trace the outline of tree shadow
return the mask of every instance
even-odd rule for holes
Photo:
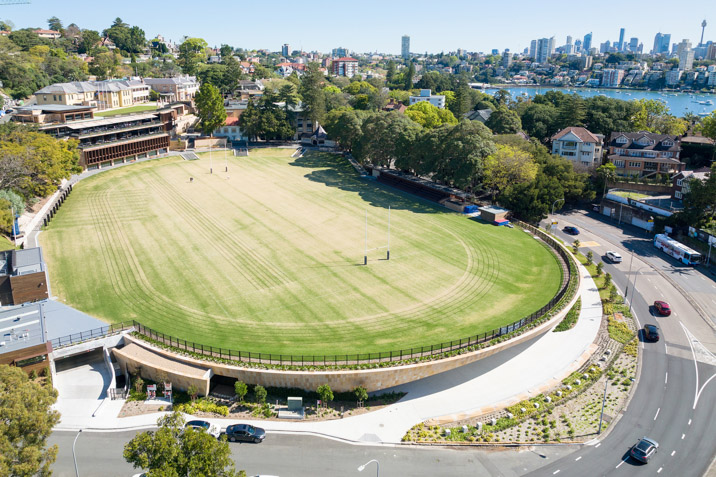
[[[383,184],[369,178],[361,178],[347,160],[334,154],[315,152],[309,152],[303,156],[295,158],[293,162],[289,162],[290,166],[315,169],[305,175],[308,180],[357,194],[365,201],[374,207],[388,209],[405,210],[420,214],[431,214],[448,212],[449,211],[437,203]]]

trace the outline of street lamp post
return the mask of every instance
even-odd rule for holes
[[[79,473],[77,463],[75,449],[75,445],[80,434],[81,434],[82,430],[83,429],[80,429],[77,434],[73,442],[72,450],[73,454],[73,459],[76,473],[76,477],[79,477]]]
[[[629,288],[630,282],[630,277],[632,269],[632,265],[634,256],[634,249],[632,246],[631,255],[629,269],[627,276],[628,279],[626,288],[625,293],[625,299],[628,299]]]
[[[554,201],[552,205],[552,217],[554,214],[554,210],[557,203],[561,201],[562,202],[564,202],[564,199],[558,199]],[[550,227],[550,229],[554,229],[554,226],[551,222]]]
[[[377,466],[376,477],[379,477],[379,464],[378,460],[373,459],[366,463],[358,467],[358,471],[361,472],[366,468],[366,466],[374,462],[375,462]]]
[[[636,291],[636,284],[639,273],[644,269],[642,268],[641,268],[635,272],[634,281],[633,280],[632,291],[632,299],[629,300],[629,310],[631,313],[632,307],[632,305],[633,297]]]
[[[604,413],[605,401],[606,403],[607,389],[609,380],[608,376],[604,373],[605,381],[605,386],[602,405],[601,410],[599,426],[597,434],[599,435],[601,434],[603,417]]]

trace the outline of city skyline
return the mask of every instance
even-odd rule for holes
[[[32,5],[2,5],[0,18],[13,21],[16,28],[35,27],[46,28],[48,17],[57,16],[65,25],[76,23],[81,27],[100,31],[110,26],[116,17],[121,17],[125,22],[142,28],[149,39],[159,34],[176,42],[183,36],[202,37],[213,47],[225,43],[239,48],[279,51],[285,42],[295,50],[329,52],[340,45],[357,53],[377,52],[401,55],[401,36],[410,36],[411,53],[437,53],[459,50],[489,52],[493,49],[521,53],[534,39],[555,37],[555,46],[565,45],[567,36],[579,39],[591,31],[593,48],[606,41],[618,43],[621,28],[625,29],[625,42],[636,36],[648,52],[658,32],[670,34],[674,44],[688,38],[696,46],[700,39],[703,20],[710,22],[716,10],[679,11],[678,15],[663,15],[673,8],[671,3],[661,0],[649,2],[649,8],[644,8],[643,2],[628,2],[604,1],[599,10],[619,10],[619,16],[591,15],[587,5],[575,5],[565,8],[563,2],[547,0],[538,4],[524,0],[509,0],[495,8],[485,2],[472,3],[462,0],[452,0],[442,4],[435,14],[425,15],[426,11],[434,11],[434,6],[423,1],[415,2],[410,8],[369,0],[359,9],[320,0],[310,9],[296,10],[288,2],[278,1],[272,17],[265,9],[253,4],[239,7],[227,0],[220,0],[211,4],[211,9],[196,9],[195,4],[186,0],[177,0],[173,8],[158,15],[146,15],[144,3],[128,0],[116,12],[96,11],[96,3],[85,0],[76,0],[70,13],[58,3],[47,0],[32,0]],[[707,26],[704,41],[716,38],[716,31],[711,32]],[[323,7],[326,13],[317,20],[316,13]],[[332,17],[350,19],[333,22]],[[617,20],[613,18],[638,20]]]

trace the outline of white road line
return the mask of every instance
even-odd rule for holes
[[[670,455],[673,456],[674,456],[676,451],[674,449]]]
[[[647,277],[647,281],[651,282],[651,279]]]
[[[597,448],[601,445],[601,442],[599,443],[594,447]]]
[[[690,426],[692,422],[691,418],[690,420],[689,418],[688,425]]]
[[[668,371],[665,375],[665,385],[667,384],[668,380]]]
[[[716,300],[714,300],[712,299],[711,301],[716,304]]]
[[[619,468],[622,464],[623,465],[626,460],[622,460],[615,468]]]
[[[575,461],[577,461],[581,460],[582,456],[580,456],[576,458]]]
[[[668,354],[668,347],[665,341],[664,342],[665,350],[665,354]]]
[[[685,437],[685,434],[682,434],[681,440],[682,438],[682,441]]]
[[[655,415],[653,420],[656,420],[660,411],[660,408],[658,408]]]
[[[663,469],[663,467],[660,467],[657,471],[657,473],[660,473]]]
[[[553,475],[554,475],[558,474],[560,471],[559,469],[555,471],[554,470]]]

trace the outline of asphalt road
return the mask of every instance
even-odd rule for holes
[[[372,476],[377,469],[375,463],[371,464],[361,473],[356,469],[374,458],[379,461],[381,476],[503,476],[508,477],[522,475],[572,452],[576,447],[558,446],[500,451],[494,451],[475,448],[448,449],[406,446],[391,446],[379,447],[347,444],[317,437],[293,435],[269,434],[262,444],[230,443],[233,458],[238,469],[244,469],[250,477],[258,474],[285,477],[303,477]],[[136,432],[96,433],[81,433],[77,441],[76,452],[80,476],[131,476],[139,472],[123,460],[122,453],[123,446],[134,436]],[[75,476],[72,454],[72,443],[77,433],[55,432],[50,439],[50,444],[58,444],[60,449],[57,461],[53,466],[53,476]]]
[[[605,264],[604,270],[610,273],[622,293],[628,288],[633,311],[642,327],[646,323],[657,324],[661,330],[661,340],[657,343],[644,343],[640,332],[642,355],[638,388],[618,423],[598,445],[584,447],[573,454],[535,471],[530,475],[676,475],[701,476],[706,472],[716,452],[716,385],[712,379],[716,374],[716,358],[712,355],[716,345],[715,334],[710,322],[711,316],[701,316],[693,304],[696,298],[689,295],[693,286],[702,302],[716,296],[716,287],[710,291],[713,281],[698,270],[684,267],[657,251],[646,234],[634,235],[595,216],[580,211],[557,216],[560,225],[557,235],[567,243],[572,243],[576,237],[566,235],[560,230],[566,225],[575,225],[582,231],[578,237],[583,246],[581,252],[593,251],[596,260],[610,250],[618,251],[623,257],[622,264]],[[646,435],[660,442],[659,451],[646,466],[628,458],[629,448],[641,437]],[[656,317],[649,306],[658,298],[670,302],[673,312],[671,317]],[[629,273],[633,250],[634,256]]]

